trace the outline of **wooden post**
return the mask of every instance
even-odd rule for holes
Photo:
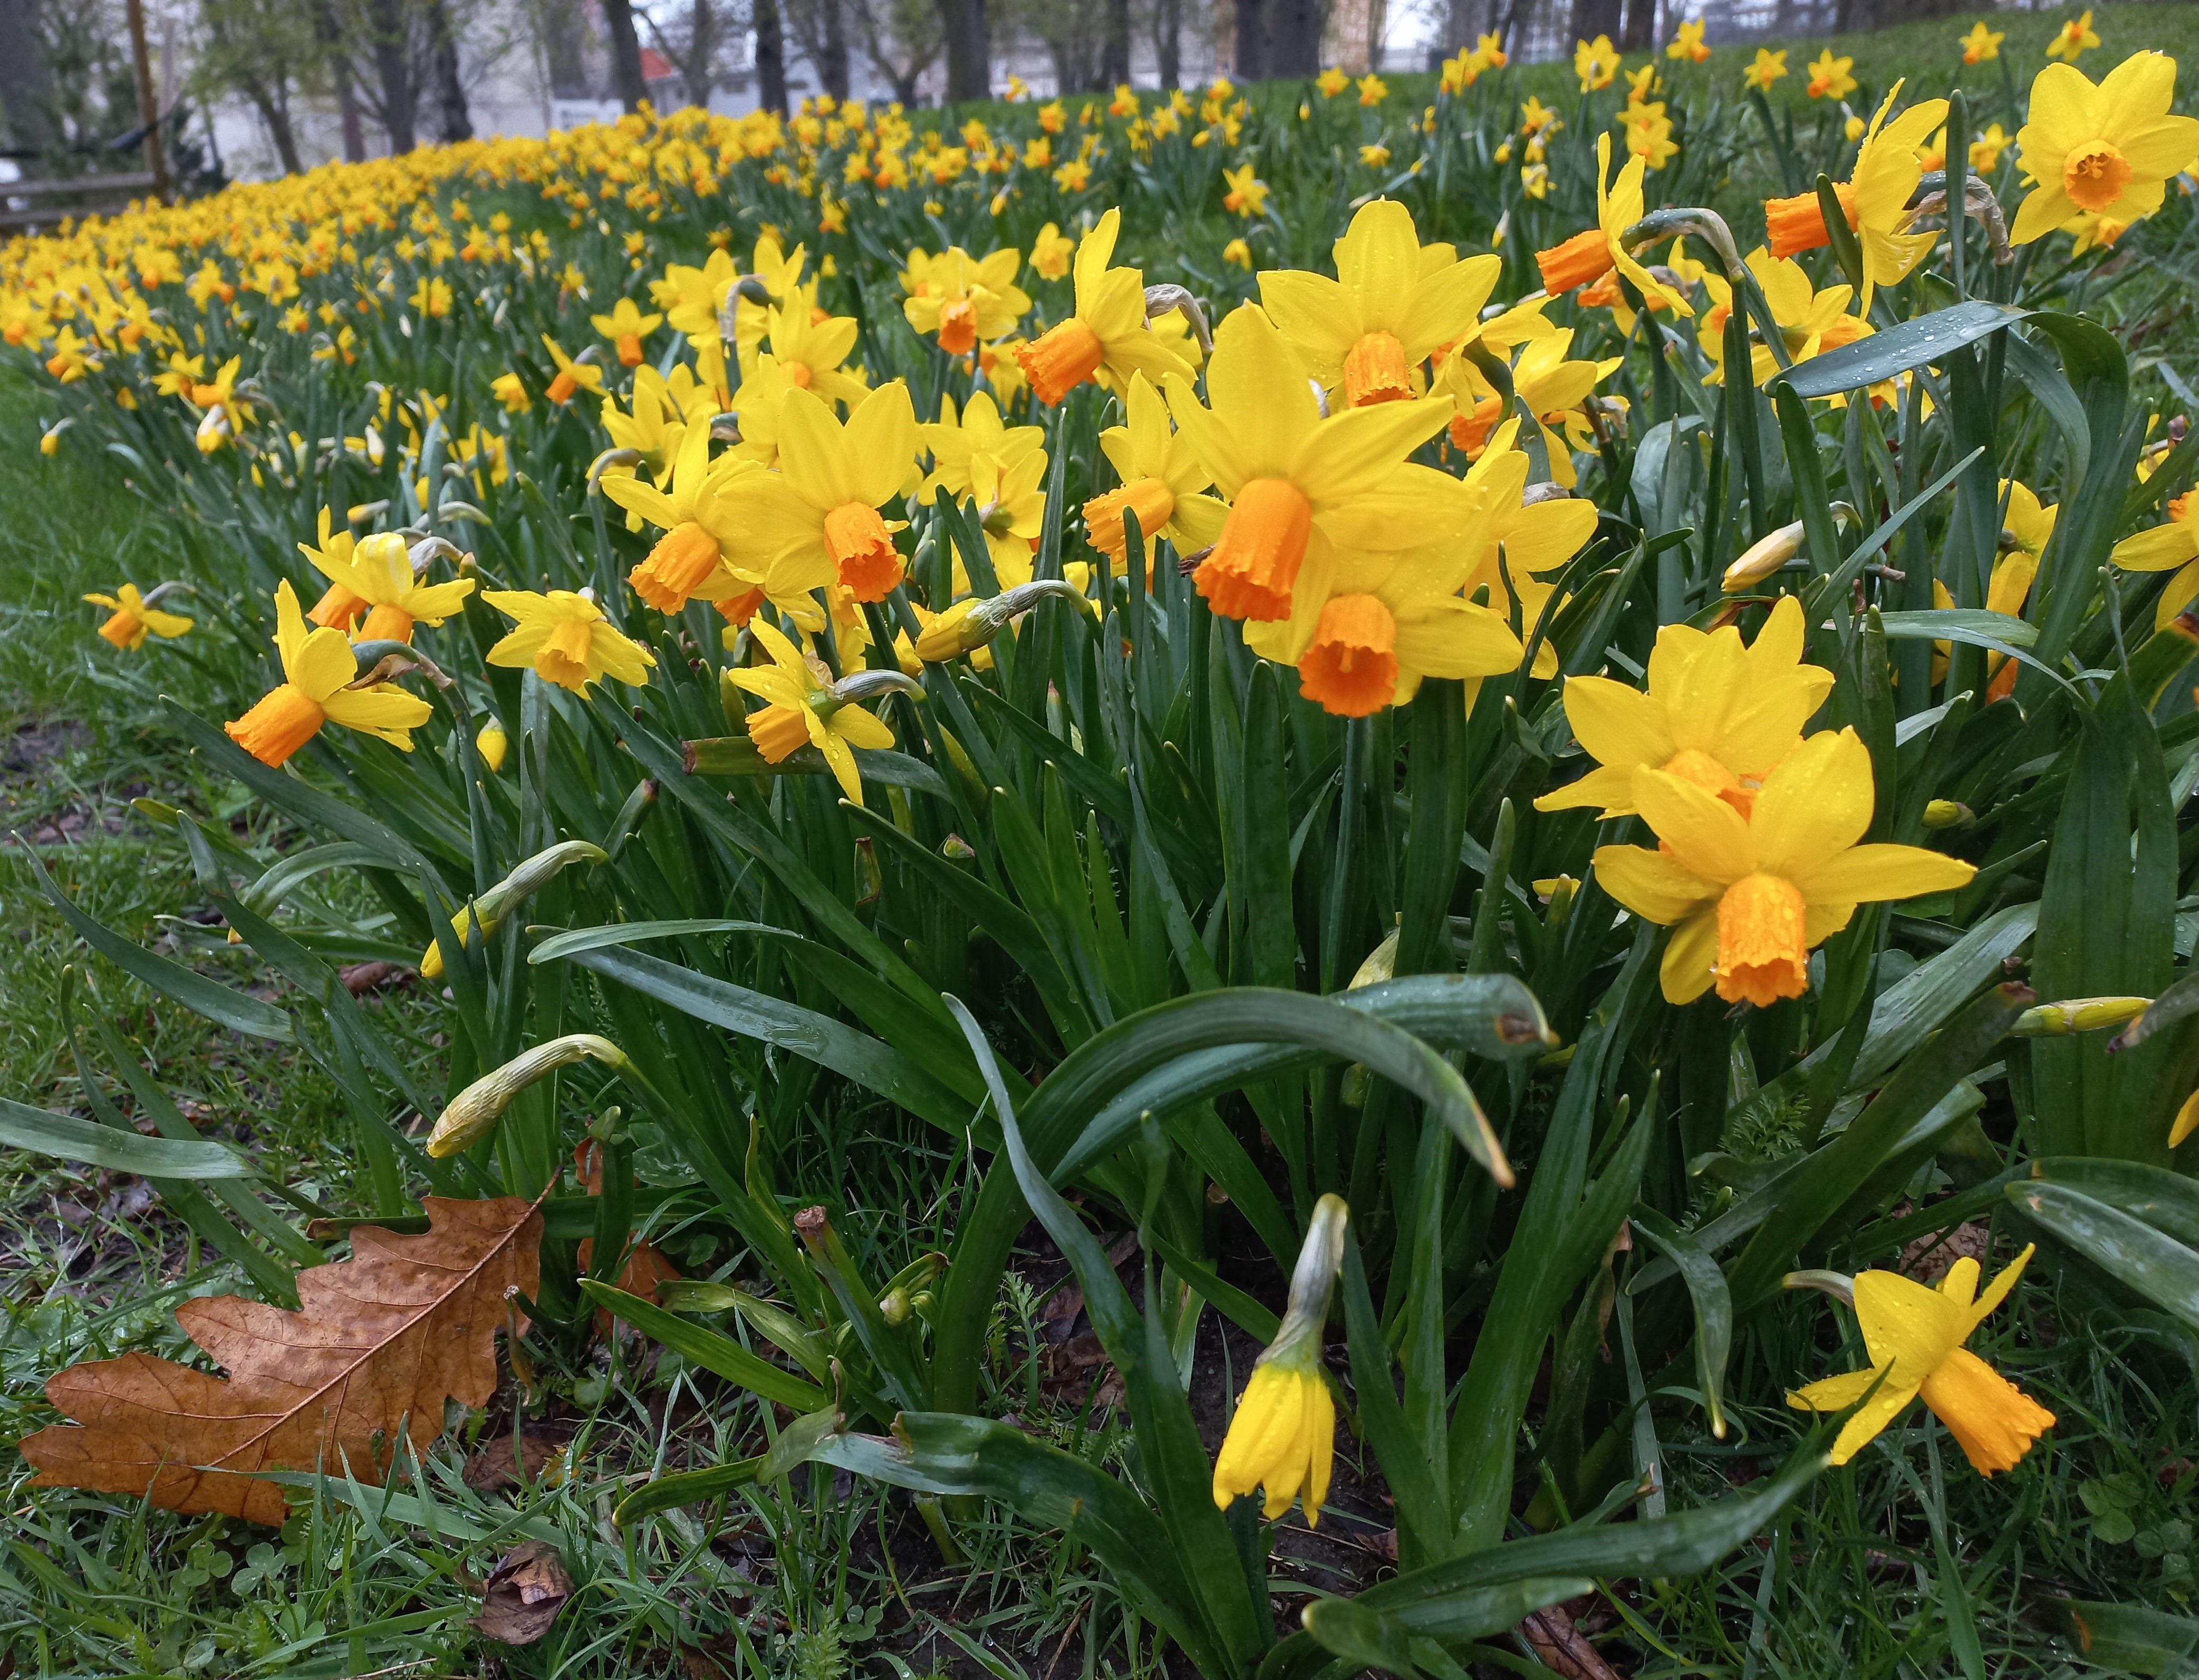
[[[143,0],[127,0],[126,9],[141,123],[145,126],[143,142],[147,166],[154,178],[153,195],[164,204],[170,199],[170,186],[160,130],[160,118],[148,49]]]

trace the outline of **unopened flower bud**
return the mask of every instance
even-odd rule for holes
[[[2009,1031],[2015,1036],[2061,1036],[2120,1026],[2141,1015],[2153,1000],[2137,996],[2107,996],[2055,1001],[2036,1005],[2020,1014]]]
[[[1934,830],[1969,825],[1974,820],[1974,814],[1967,805],[1956,801],[1935,799],[1928,802],[1923,815],[1923,825],[1928,829]]]
[[[939,662],[987,645],[1011,620],[1034,608],[1041,599],[1053,597],[1084,604],[1083,593],[1064,579],[1038,580],[1012,587],[987,600],[971,598],[955,603],[936,617],[914,643],[917,657],[927,662]]]
[[[499,773],[508,750],[508,738],[500,725],[493,718],[483,725],[475,738],[475,750],[491,775]]]
[[[1805,522],[1798,521],[1774,530],[1754,544],[1728,568],[1722,580],[1722,591],[1730,594],[1750,587],[1775,574],[1800,552],[1805,533]],[[1846,503],[1835,502],[1829,505],[1835,520],[1844,525],[1856,522],[1855,510]]]
[[[471,1146],[492,1130],[508,1104],[523,1090],[557,1068],[592,1058],[615,1069],[625,1066],[628,1059],[615,1044],[599,1035],[582,1033],[565,1035],[534,1047],[475,1081],[448,1104],[426,1143],[427,1152],[434,1158],[445,1158]]]
[[[575,840],[559,843],[522,861],[504,879],[452,917],[452,929],[461,946],[467,938],[470,924],[477,919],[485,939],[510,911],[572,862],[602,862],[609,855],[592,843]],[[445,971],[439,942],[429,945],[418,965],[423,979],[439,979]]]

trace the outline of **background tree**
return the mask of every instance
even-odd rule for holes
[[[932,0],[851,0],[859,36],[866,61],[893,86],[895,99],[911,108],[919,102],[919,81],[940,58],[945,44],[942,19]]]
[[[610,39],[615,86],[618,96],[629,112],[639,110],[648,96],[640,60],[640,45],[630,0],[603,0],[603,9]]]
[[[783,14],[807,60],[820,82],[823,91],[839,101],[849,97],[850,65],[848,9],[852,0],[784,0]]]
[[[659,50],[681,75],[685,100],[696,107],[706,108],[720,74],[720,61],[725,47],[732,38],[733,15],[711,0],[690,0],[685,13],[668,25],[660,22],[654,10],[643,15]]]
[[[321,26],[322,10],[303,0],[199,0],[192,88],[199,98],[208,102],[240,96],[256,111],[285,174],[302,169],[293,114],[294,97],[317,94],[324,88],[330,62]]]
[[[988,98],[990,95],[990,36],[987,0],[936,0],[943,30],[948,81],[947,96],[950,102]]]
[[[785,114],[788,108],[783,20],[778,0],[752,0],[752,16],[755,36],[755,62],[760,102],[765,110]]]

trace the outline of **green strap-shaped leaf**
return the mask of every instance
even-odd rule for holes
[[[2065,1184],[2036,1180],[2011,1182],[2004,1192],[2009,1200],[2112,1277],[2147,1297],[2188,1326],[2199,1331],[2199,1252],[2144,1222]]]
[[[1996,333],[2026,318],[2030,312],[1981,300],[1971,300],[1912,319],[1810,359],[1774,377],[1774,385],[1784,384],[1803,398],[1824,397],[1887,381],[1910,370],[1939,361],[1954,350]]]
[[[592,1278],[582,1278],[579,1286],[592,1302],[696,1364],[767,1398],[809,1414],[828,1404],[831,1396],[798,1374],[769,1363],[728,1337],[694,1323],[633,1294]]]
[[[60,1114],[0,1098],[0,1143],[76,1163],[145,1177],[186,1181],[246,1179],[263,1176],[258,1167],[224,1143],[143,1136],[73,1116]]]
[[[1406,1620],[1366,1604],[1361,1598],[1333,1597],[1317,1600],[1303,1613],[1304,1630],[1321,1649],[1355,1664],[1414,1680],[1423,1672],[1412,1648],[1415,1635]],[[1594,1582],[1583,1577],[1537,1578],[1464,1590],[1454,1596],[1450,1620],[1455,1630],[1446,1636],[1463,1642],[1511,1629],[1533,1611],[1593,1590]]]
[[[2030,1164],[2032,1178],[2068,1187],[2128,1215],[2184,1243],[2199,1246],[2199,1182],[2173,1170],[2140,1163],[2091,1158],[2043,1158]]]
[[[151,952],[110,930],[77,907],[59,890],[34,850],[25,845],[24,852],[42,889],[70,925],[88,945],[160,994],[203,1018],[248,1035],[284,1043],[294,1041],[292,1024],[284,1012]]]
[[[703,1502],[756,1480],[764,1459],[760,1455],[732,1461],[720,1465],[655,1478],[629,1495],[614,1508],[613,1521],[622,1530],[642,1518],[660,1511]]]
[[[1631,1216],[1633,1224],[1659,1252],[1672,1262],[1689,1289],[1695,1316],[1695,1351],[1698,1380],[1713,1433],[1722,1440],[1725,1433],[1722,1391],[1732,1332],[1732,1305],[1723,1270],[1690,1234],[1651,1208],[1638,1205]]]

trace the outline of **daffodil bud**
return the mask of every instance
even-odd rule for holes
[[[1934,830],[1966,826],[1974,820],[1974,814],[1967,805],[1951,800],[1935,799],[1928,802],[1923,815],[1923,825],[1928,830]]]
[[[499,773],[508,750],[508,737],[498,721],[492,718],[482,726],[475,738],[475,750],[491,775]]]
[[[2141,1015],[2153,1000],[2137,996],[2106,996],[2055,1001],[2036,1005],[2020,1014],[2009,1030],[2013,1036],[2061,1036],[2120,1026]]]
[[[2171,1148],[2179,1146],[2199,1126],[2199,1090],[2195,1090],[2181,1105],[2173,1120],[2168,1141]]]
[[[1049,578],[1017,586],[985,600],[969,599],[954,604],[936,617],[915,642],[917,657],[928,662],[940,662],[989,645],[1011,621],[1032,609],[1050,596],[1085,604],[1083,593],[1065,580]]]
[[[1166,283],[1147,286],[1145,294],[1146,312],[1148,321],[1175,309],[1181,312],[1193,334],[1204,353],[1211,354],[1214,344],[1204,314],[1195,297],[1186,289],[1179,284]]]
[[[1350,990],[1389,981],[1394,977],[1396,960],[1402,930],[1394,927],[1358,966],[1346,989]]]
[[[557,843],[523,860],[508,876],[452,918],[452,928],[460,945],[467,939],[470,922],[478,920],[485,940],[512,909],[572,862],[602,862],[608,855],[602,849],[588,842],[574,840]],[[439,979],[445,971],[439,943],[430,943],[418,965],[423,979]]]
[[[1291,1281],[1286,1311],[1274,1341],[1259,1357],[1216,1458],[1211,1490],[1218,1506],[1226,1509],[1235,1497],[1260,1487],[1265,1495],[1264,1514],[1271,1520],[1282,1515],[1302,1490],[1309,1525],[1316,1525],[1330,1479],[1335,1412],[1321,1363],[1321,1343],[1331,1298],[1342,1265],[1349,1209],[1340,1198],[1327,1193],[1316,1202]]]
[[[1799,553],[1805,536],[1805,522],[1798,521],[1776,529],[1753,545],[1728,568],[1722,580],[1722,591],[1730,594],[1750,587],[1776,573]],[[1844,502],[1830,503],[1830,510],[1839,524],[1850,525],[1857,521],[1854,509]]]
[[[430,1157],[443,1159],[470,1146],[492,1130],[506,1106],[520,1093],[556,1069],[590,1058],[616,1069],[625,1067],[628,1058],[614,1044],[599,1035],[583,1033],[565,1035],[535,1047],[476,1080],[449,1103],[431,1133],[425,1147]]]

